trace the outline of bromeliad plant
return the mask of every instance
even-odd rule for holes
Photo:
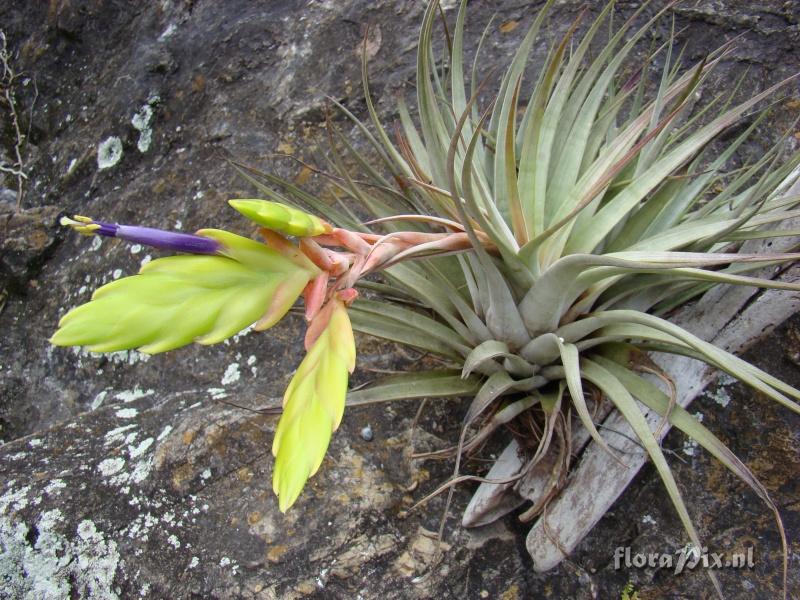
[[[699,108],[695,105],[699,89],[734,46],[730,42],[684,73],[669,40],[631,70],[628,59],[666,9],[634,31],[635,17],[623,24],[591,59],[590,50],[613,8],[609,3],[581,40],[572,39],[581,19],[549,51],[529,95],[524,95],[527,60],[552,0],[541,9],[501,79],[496,95],[479,107],[489,85],[479,81],[479,51],[466,78],[463,55],[466,2],[461,4],[444,67],[438,68],[432,48],[437,3],[427,8],[419,40],[416,89],[418,127],[402,101],[394,142],[382,126],[370,97],[366,61],[362,78],[372,130],[339,104],[340,111],[355,123],[378,160],[375,165],[330,123],[329,185],[343,202],[334,207],[277,176],[242,167],[241,171],[269,200],[232,200],[229,204],[259,225],[264,244],[214,229],[186,235],[104,223],[81,217],[64,221],[82,233],[120,237],[190,254],[154,260],[135,275],[99,288],[90,302],[67,313],[52,340],[57,345],[83,345],[100,352],[133,347],[152,354],[190,343],[215,344],[254,322],[257,330],[269,329],[303,295],[307,320],[306,355],[284,395],[284,410],[275,435],[274,490],[284,511],[294,503],[308,478],[318,470],[345,405],[348,376],[356,364],[352,329],[438,354],[455,368],[396,376],[349,395],[352,403],[471,394],[458,445],[438,454],[455,456],[458,477],[462,453],[477,450],[492,432],[510,425],[526,455],[525,473],[550,460],[552,474],[537,501],[522,517],[531,520],[563,485],[577,428],[618,459],[596,425],[609,403],[625,417],[652,460],[695,548],[702,546],[656,436],[643,417],[642,404],[690,436],[746,482],[775,510],[764,488],[717,437],[642,374],[655,369],[643,352],[653,351],[687,355],[721,369],[797,413],[800,391],[671,323],[664,315],[719,283],[798,291],[799,285],[747,275],[758,267],[789,263],[800,253],[756,254],[741,251],[743,241],[797,234],[773,226],[799,215],[800,198],[784,193],[797,174],[800,153],[785,159],[781,142],[752,162],[728,171],[729,162],[765,117],[754,109],[788,82],[783,82],[739,104],[722,92]],[[712,158],[706,149],[726,128],[747,122]],[[655,63],[663,64],[654,93],[647,93]],[[360,222],[353,207],[370,212],[372,221]],[[358,178],[344,165],[358,163]],[[368,291],[369,299],[359,298],[356,288]]]

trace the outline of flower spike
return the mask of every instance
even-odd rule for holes
[[[319,270],[309,262],[307,268],[263,244],[225,231],[209,229],[194,237],[213,243],[220,251],[214,256],[174,256],[153,260],[142,267],[140,274],[116,280],[96,290],[90,302],[75,308],[62,318],[50,343],[61,346],[82,345],[92,351],[106,352],[136,348],[145,353],[159,353],[191,343],[211,344],[220,342],[254,323],[257,331],[271,327],[287,313],[310,280],[317,276]],[[90,221],[87,226],[100,225]]]

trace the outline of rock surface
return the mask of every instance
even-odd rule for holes
[[[223,204],[227,198],[255,194],[227,162],[231,158],[292,177],[305,177],[298,165],[275,152],[311,159],[323,144],[326,94],[363,116],[358,53],[368,26],[372,89],[386,122],[393,120],[394,97],[413,79],[416,35],[423,5],[411,0],[274,1],[267,4],[202,0],[122,4],[60,2],[19,2],[0,5],[0,22],[15,53],[16,70],[26,75],[15,91],[23,126],[30,131],[23,158],[29,176],[20,214],[0,195],[0,445],[0,597],[423,598],[617,597],[629,579],[644,597],[706,597],[711,584],[699,568],[678,576],[665,569],[614,568],[614,548],[631,545],[632,552],[673,552],[682,545],[682,532],[656,475],[647,468],[571,559],[551,573],[534,575],[524,545],[524,530],[512,518],[472,533],[455,527],[470,490],[459,489],[441,557],[427,532],[437,528],[444,500],[437,498],[415,512],[408,509],[447,476],[448,464],[411,462],[407,436],[416,407],[407,403],[349,411],[323,466],[294,510],[282,516],[272,495],[270,443],[276,418],[224,404],[222,400],[257,408],[279,397],[300,357],[301,319],[292,316],[267,335],[246,333],[215,347],[192,347],[150,358],[132,351],[103,356],[47,345],[59,317],[104,283],[133,272],[157,254],[144,248],[65,234],[55,226],[58,211],[191,231],[207,224],[249,234],[249,227]],[[775,597],[780,585],[780,545],[770,515],[740,483],[675,433],[664,444],[675,451],[674,469],[703,537],[715,553],[755,546],[755,567],[718,573],[729,598]],[[742,34],[733,56],[711,82],[721,88],[746,71],[745,93],[758,90],[800,69],[800,2],[766,1],[747,4],[700,0],[675,9],[687,60],[696,60],[723,40]],[[790,595],[799,595],[800,505],[799,419],[738,386],[725,383],[692,405],[764,482],[781,510],[790,540]],[[504,64],[539,3],[488,1],[471,6],[469,30],[474,43],[491,14],[497,13],[486,64]],[[798,386],[800,323],[796,317],[751,353],[758,365]],[[425,414],[415,450],[444,446],[464,406],[442,401]],[[369,369],[391,369],[416,360],[405,351],[360,337],[358,382],[372,378]],[[758,155],[797,114],[797,100],[782,101],[747,152]],[[579,12],[580,2],[564,1],[553,9],[551,32],[563,31]],[[618,2],[624,16],[638,3]],[[3,155],[11,143],[2,129]],[[369,424],[373,442],[360,434]],[[667,22],[655,33],[663,39]]]

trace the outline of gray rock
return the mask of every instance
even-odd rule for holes
[[[57,220],[61,209],[56,206],[42,206],[16,212],[14,207],[0,207],[0,289],[4,290],[8,289],[18,293],[24,293],[27,288],[35,287],[39,284],[34,280],[41,268],[53,252],[57,244],[60,227]]]
[[[33,107],[24,213],[3,218],[2,259],[6,300],[0,314],[0,454],[0,557],[1,597],[286,598],[304,596],[347,598],[482,597],[617,597],[628,579],[649,596],[707,596],[711,584],[700,570],[676,578],[660,570],[613,570],[612,555],[618,545],[670,552],[678,543],[681,530],[655,473],[644,472],[574,556],[551,574],[534,575],[513,517],[472,534],[456,527],[470,490],[458,489],[441,557],[427,532],[436,530],[445,501],[440,496],[413,512],[408,509],[448,476],[452,464],[412,462],[406,436],[416,408],[405,403],[362,411],[357,420],[346,416],[323,465],[291,512],[281,516],[270,488],[273,417],[226,405],[221,400],[256,409],[278,398],[302,355],[302,320],[292,317],[266,334],[250,333],[216,347],[192,347],[148,359],[134,351],[102,356],[47,345],[60,316],[103,283],[136,271],[155,251],[55,232],[57,211],[190,231],[209,225],[247,234],[252,230],[223,201],[255,192],[226,162],[229,157],[295,178],[298,165],[270,155],[288,152],[311,160],[324,143],[325,95],[332,96],[363,117],[358,50],[368,24],[373,32],[369,48],[372,91],[385,122],[394,120],[394,99],[415,76],[414,55],[422,3],[403,0],[249,3],[200,1],[133,4],[16,2],[0,4],[0,20],[23,70],[36,80],[39,96],[33,105],[33,86],[22,88],[20,106]],[[721,68],[709,89],[724,88],[747,70],[743,94],[797,72],[800,61],[797,2],[769,1],[755,3],[701,2],[678,8],[676,25],[693,61],[726,39],[742,34],[732,59]],[[755,567],[745,573],[724,570],[719,575],[731,597],[775,596],[780,576],[779,546],[773,523],[755,498],[709,459],[682,454],[683,440],[674,434],[665,441],[688,463],[673,462],[704,538],[722,550],[750,534],[758,540]],[[790,541],[800,534],[797,419],[740,389],[725,387],[732,400],[727,409],[707,398],[696,407],[766,483],[783,513]],[[486,48],[486,67],[505,63],[540,3],[491,1],[471,5],[468,31],[473,45],[491,15],[521,24],[509,33],[494,32]],[[755,352],[761,365],[784,377],[796,377],[797,325],[795,320]],[[465,405],[438,404],[423,416],[422,425],[437,435],[415,433],[415,450],[438,449],[450,443]],[[393,369],[415,362],[392,346],[359,337],[360,363]],[[790,122],[797,109],[783,102],[744,154],[756,157]],[[147,153],[134,150],[141,136],[130,120],[154,95],[160,97]],[[118,135],[126,151],[113,169],[97,170],[96,143]],[[554,7],[551,31],[563,32],[585,3],[569,1]],[[366,444],[356,423],[368,422],[388,436]],[[796,558],[790,559],[790,594],[800,593]],[[670,27],[666,20],[654,34],[663,41]],[[618,2],[623,17],[638,3]]]

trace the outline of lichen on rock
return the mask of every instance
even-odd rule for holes
[[[102,141],[97,147],[97,161],[98,169],[103,170],[108,169],[114,166],[121,160],[123,153],[123,147],[121,139],[116,136],[111,136]]]

